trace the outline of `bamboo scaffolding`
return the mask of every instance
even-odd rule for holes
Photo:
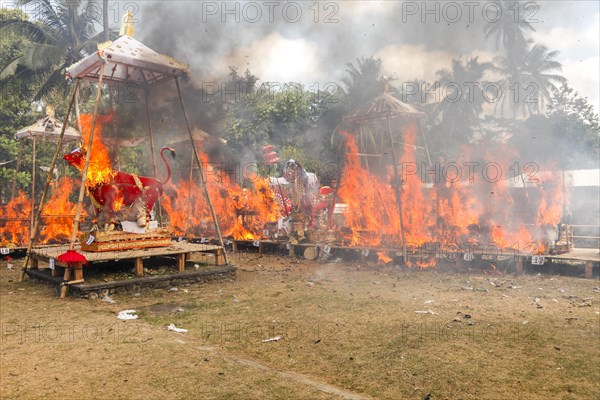
[[[53,157],[39,205],[34,222],[33,228],[30,232],[30,239],[28,245],[25,259],[21,271],[19,282],[23,281],[28,264],[31,257],[31,251],[34,243],[37,237],[37,232],[39,227],[39,223],[41,215],[46,199],[49,187],[53,177],[53,173],[57,159],[63,144],[64,134],[68,124],[68,119],[69,119],[79,86],[79,80],[77,80],[74,89],[63,124],[54,156]]]
[[[223,249],[223,256],[226,265],[229,265],[227,254],[224,244],[223,238],[211,198],[208,190],[207,181],[203,170],[202,163],[199,156],[187,114],[187,113],[179,82],[179,78],[175,76],[175,81],[180,102],[185,122],[190,138],[194,157],[196,161],[205,193],[206,198],[208,203],[219,240],[219,242]]]

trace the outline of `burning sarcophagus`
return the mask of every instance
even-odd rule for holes
[[[167,229],[158,228],[158,223],[152,219],[154,205],[162,194],[164,186],[170,179],[172,173],[164,153],[169,153],[175,159],[175,150],[165,147],[159,152],[167,171],[167,177],[162,181],[154,177],[147,177],[112,169],[107,150],[101,142],[100,132],[94,137],[97,142],[91,154],[89,154],[90,161],[87,173],[86,186],[88,194],[96,214],[91,231],[83,233],[81,237],[82,250],[91,251],[105,251],[164,246],[170,245],[171,232]],[[85,148],[78,148],[62,157],[68,164],[82,171],[87,156]],[[82,124],[88,123],[89,116],[85,114],[82,118]]]

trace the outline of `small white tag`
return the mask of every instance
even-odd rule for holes
[[[254,240],[256,241],[253,241],[253,245],[254,247],[258,247],[260,246],[260,242],[258,240]]]
[[[207,238],[203,238],[205,237],[201,238],[200,243],[202,243],[202,244],[207,242]]]
[[[225,246],[226,245],[230,245],[232,242],[231,241],[227,239],[227,240],[224,241]]]
[[[290,243],[286,243],[286,249],[289,249],[287,250],[291,249],[291,244]]]
[[[369,249],[363,249],[361,252],[362,255],[366,257],[369,255]]]
[[[10,251],[10,249],[8,248],[0,248],[0,254],[4,255],[8,255]]]
[[[545,261],[545,257],[543,256],[539,256],[535,255],[537,256],[532,256],[531,261],[532,264],[535,265],[544,265]]]
[[[51,258],[49,260],[49,268],[52,270],[56,269],[55,268],[55,259]]]
[[[330,254],[331,250],[331,247],[327,245],[326,244],[323,248],[323,252],[326,254]]]
[[[474,256],[472,252],[471,254],[470,252],[468,253],[464,253],[463,258],[465,261],[472,262],[474,260]]]
[[[88,245],[91,245],[95,240],[95,236],[91,235],[90,235],[86,241],[87,246]]]

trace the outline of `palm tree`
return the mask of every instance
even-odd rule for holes
[[[19,19],[9,19],[0,23],[0,33],[12,32],[25,36],[29,39],[29,43],[19,57],[0,67],[0,79],[22,74],[36,77],[41,80],[39,88],[34,94],[33,99],[38,100],[43,96],[59,88],[66,89],[67,82],[63,79],[66,68],[95,50],[97,45],[103,39],[103,32],[95,33],[94,21],[86,15],[80,14],[82,0],[54,2],[49,0],[34,0],[37,6],[36,21],[26,21]],[[25,4],[33,1],[31,0],[21,2]]]
[[[501,43],[509,56],[513,51],[517,52],[527,43],[523,32],[526,30],[535,31],[533,27],[527,20],[527,13],[524,12],[524,4],[518,1],[510,0],[496,0],[493,2],[497,5],[499,21],[490,21],[484,26],[484,30],[486,39],[490,37],[495,36],[496,49],[500,49]],[[528,1],[526,7],[536,6],[534,2]]]
[[[482,89],[486,83],[482,79],[487,70],[491,68],[493,64],[485,62],[481,64],[476,57],[463,63],[460,59],[452,59],[452,70],[441,70],[437,72],[439,80],[433,85],[439,87],[444,98],[441,99],[435,111],[441,118],[440,124],[445,136],[452,140],[467,141],[471,138],[474,127],[479,126],[479,115],[483,112],[484,97]],[[479,85],[473,85],[475,81]]]
[[[562,64],[554,59],[559,53],[555,51],[549,51],[546,46],[528,41],[525,47],[513,52],[512,57],[498,57],[494,58],[495,70],[504,76],[499,82],[502,92],[501,103],[502,111],[507,103],[511,104],[513,113],[513,121],[517,116],[520,109],[523,115],[536,113],[540,114],[551,99],[553,93],[567,80],[554,72],[562,70]]]
[[[367,58],[362,57],[357,59],[356,66],[352,63],[347,63],[346,76],[342,78],[343,88],[347,98],[349,107],[352,108],[356,106],[361,105],[375,98],[383,93],[383,83],[381,79],[381,74],[382,60],[371,57]]]
[[[554,59],[560,53],[557,51],[549,51],[546,46],[539,44],[535,44],[527,54],[525,61],[525,82],[536,91],[531,94],[531,101],[526,103],[530,113],[536,112],[538,115],[542,112],[548,102],[552,102],[552,95],[559,91],[560,87],[566,83],[566,79],[562,76],[552,72],[562,70],[562,64]]]

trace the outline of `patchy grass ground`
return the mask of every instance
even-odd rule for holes
[[[253,254],[237,259],[239,267],[237,280],[202,286],[179,287],[177,291],[157,290],[137,295],[112,295],[117,304],[79,299],[57,300],[51,287],[30,282],[16,283],[19,272],[6,270],[6,262],[0,263],[0,300],[1,350],[0,393],[2,399],[54,398],[109,399],[337,399],[341,398],[422,399],[429,393],[432,399],[600,399],[600,292],[598,280],[551,276],[520,276],[443,272],[434,269],[411,273],[388,267],[339,263],[321,264],[273,256],[261,258]],[[120,322],[115,315],[123,309],[136,309],[140,319]],[[189,330],[185,334],[165,329],[170,323]],[[280,340],[262,343],[279,335]]]

